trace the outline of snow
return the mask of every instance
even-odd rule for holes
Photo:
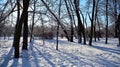
[[[117,47],[118,40],[114,38],[109,38],[108,44],[104,44],[105,40],[104,38],[101,38],[101,41],[93,42],[93,46],[86,45],[80,44],[79,44],[76,42],[69,42],[65,39],[60,39],[59,42],[59,48],[58,52],[55,48],[56,46],[56,41],[54,40],[45,40],[45,44],[43,46],[43,41],[41,40],[35,40],[30,43],[27,51],[24,50],[23,52],[21,49],[22,43],[20,43],[20,57],[19,59],[15,59],[14,56],[14,50],[12,46],[13,39],[6,40],[2,39],[0,41],[0,67],[120,67],[120,47]],[[87,43],[88,45],[88,42]]]

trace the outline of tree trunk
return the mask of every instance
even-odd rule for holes
[[[68,7],[67,1],[65,0],[64,0],[65,2],[65,3],[68,13],[71,25],[71,33],[69,39],[70,37],[70,42],[73,42],[73,32],[74,34],[73,27],[73,23],[72,16],[70,10],[71,7]]]
[[[57,39],[56,50],[58,50],[58,43],[59,31],[59,23],[56,25],[58,25],[57,28]],[[60,16],[61,8],[61,0],[60,0],[58,13],[59,17],[60,20]]]
[[[105,44],[109,43],[108,42],[108,0],[106,0],[106,39]]]
[[[96,43],[96,23],[95,21],[94,28],[94,39]]]
[[[19,0],[17,0],[17,11],[18,9],[17,14],[17,18],[15,28],[16,30],[17,28],[20,17],[20,9]],[[15,32],[14,34],[14,40],[15,40]],[[13,47],[14,47],[14,43],[13,42]],[[12,41],[14,42],[16,41],[14,41]]]
[[[114,8],[114,13],[115,11],[114,16],[115,20],[117,20],[117,4],[116,0],[113,0]],[[117,30],[116,21],[115,24],[115,37],[118,37]]]
[[[118,18],[116,22],[116,27],[117,25],[116,29],[117,27],[118,33],[117,31],[119,43],[118,46],[120,46],[120,14],[119,12]]]
[[[23,43],[22,50],[27,50],[28,48],[27,49],[28,43],[28,13],[27,11],[25,16],[24,20],[25,18],[24,22],[24,26],[23,29],[24,27],[23,32]]]
[[[84,42],[85,45],[86,43],[86,36],[85,29],[84,24],[85,26],[84,22],[85,23],[83,14],[81,10],[80,11],[81,14],[83,19],[82,31],[81,29],[82,33],[80,34],[83,34]]]
[[[118,16],[118,24],[119,36],[119,47],[120,45],[120,13]]]
[[[28,8],[29,4],[29,0],[23,0],[23,8],[24,6],[23,10],[20,20],[16,23],[18,23],[16,29],[15,28],[14,40],[13,44],[15,49],[14,53],[14,57],[17,58],[19,58],[19,45],[21,33],[22,28],[22,24],[25,20],[25,18],[24,20],[25,16],[27,13]]]
[[[78,32],[77,30],[78,38],[78,43],[82,43],[82,33],[81,35],[82,31],[81,33],[82,29],[82,23],[79,12],[79,1],[75,0],[74,0],[75,10],[77,16],[78,22]]]
[[[119,26],[119,36],[118,34],[119,38],[118,36],[119,42],[119,44],[118,44],[120,47],[120,24]]]
[[[90,38],[89,45],[92,46],[92,42],[93,34],[93,28],[94,20],[94,16],[95,4],[95,0],[93,0],[93,4],[92,13],[91,26]]]
[[[32,19],[32,23],[30,36],[30,43],[32,41],[33,37],[33,28],[35,23],[34,20],[35,15],[36,5],[35,6],[36,2],[35,0],[34,1],[34,7]]]
[[[100,23],[98,19],[98,15],[97,17],[97,21],[99,29],[98,33],[97,34],[98,41],[100,41],[100,34],[101,36],[100,27]]]
[[[97,2],[95,6],[95,17],[94,30],[94,37],[96,43],[96,36],[97,38],[96,29],[97,18],[98,8],[98,4],[99,0],[96,0]]]
[[[56,50],[58,50],[58,42],[59,30],[59,24],[58,22],[57,31],[57,39]]]

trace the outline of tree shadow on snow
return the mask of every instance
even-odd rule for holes
[[[92,47],[96,48],[97,49],[109,52],[113,53],[118,54],[120,55],[120,50],[118,50],[110,48],[98,46],[93,45]]]
[[[21,54],[22,63],[22,67],[31,67],[30,60],[29,62],[30,57],[28,52],[30,51],[26,50],[22,50],[22,56]]]
[[[45,59],[52,67],[55,67],[55,64],[49,60],[49,58],[45,57],[45,55],[37,47],[33,46],[43,58]],[[34,56],[35,58],[36,56]],[[36,53],[34,52],[34,53]],[[34,54],[35,55],[35,54]]]
[[[36,66],[36,67],[40,67],[38,63],[39,63],[38,60],[37,55],[36,55],[34,50],[32,50],[32,54],[34,58],[34,60],[33,60]]]
[[[4,57],[4,61],[0,66],[1,67],[7,67],[8,63],[11,59],[14,59],[11,57],[14,49],[12,46],[11,48],[7,55],[3,56]]]
[[[64,62],[69,61],[69,64],[72,64],[71,66],[74,65],[74,66],[79,64],[82,64],[83,67],[84,65],[94,66],[92,64],[82,61],[81,58],[84,59],[84,58],[81,57],[79,58],[78,56],[73,55],[72,53],[67,53],[67,52],[64,52],[59,50],[57,51],[55,49],[52,49],[53,48],[47,47],[47,46],[43,46],[45,49],[49,49],[56,52],[55,53],[57,53],[58,56],[61,56],[59,58],[61,60],[61,62],[55,62],[55,64],[53,64],[54,63],[49,60],[49,58],[48,58],[45,55],[47,55],[48,57],[53,56],[50,54],[48,53],[44,55],[37,47],[34,46],[34,48],[42,55],[43,58],[48,61],[49,64],[53,67],[55,67],[55,65],[57,63],[57,64],[60,64],[60,67],[66,67],[66,65],[64,65]],[[37,46],[41,46],[41,45],[34,43],[35,45],[37,45]],[[53,43],[52,41],[48,41]],[[74,60],[78,62],[74,62]],[[66,43],[68,43],[67,41]],[[64,42],[64,41],[61,41]],[[73,59],[71,60],[71,59]],[[46,52],[45,52],[46,53]],[[55,57],[55,56],[54,56]],[[78,63],[79,62],[79,63]]]
[[[91,65],[93,64],[86,62],[88,61],[83,60],[86,58],[78,56],[77,56],[71,53],[69,53],[62,51],[58,50],[59,53],[60,51],[59,55],[60,54],[62,58],[64,58],[63,62],[67,60],[70,61],[68,62],[74,65],[86,66],[84,65],[86,65],[94,67],[94,65]],[[88,59],[87,58],[87,60],[88,60]],[[89,59],[89,61],[90,61],[90,60]]]
[[[80,66],[78,65],[83,66],[87,66],[85,65],[89,66],[94,67],[94,64],[100,64],[102,67],[102,65],[110,67],[110,66],[115,67],[113,66],[117,67],[117,64],[119,64],[113,61],[105,60],[104,58],[95,56],[94,57],[92,56],[87,55],[80,53],[80,55],[78,56],[73,53],[66,52],[62,50],[60,50],[56,51],[56,50],[50,47],[44,46],[43,47],[43,48],[48,49],[55,52],[56,54],[57,52],[57,56],[54,56],[55,57],[55,58],[59,56],[59,58],[58,58],[60,62],[55,62],[55,63],[54,65],[53,61],[52,63],[48,57],[52,56],[53,57],[53,55],[49,54],[51,53],[44,54],[39,50],[41,49],[39,49],[35,46],[33,46],[37,51],[40,55],[42,55],[43,58],[53,67],[55,67],[55,65],[56,64],[59,64],[60,67],[66,67],[67,65],[63,63],[67,63],[68,65],[75,66]],[[40,45],[35,43],[33,44],[38,46],[38,47],[42,45]],[[89,59],[91,58],[96,58],[94,59]],[[44,53],[46,53],[45,51]],[[34,57],[36,57],[35,55]],[[87,58],[88,57],[90,58]]]
[[[31,66],[35,67],[39,67],[38,61],[36,56],[35,53],[32,48],[33,46],[33,42],[30,42],[29,45],[28,50],[22,50],[21,56],[22,62],[22,67],[33,67]]]
[[[108,67],[118,67],[118,65],[119,63],[113,62],[113,61],[109,61],[103,58],[99,58],[99,57],[94,57],[95,59],[90,59],[90,58],[94,58],[84,54],[80,53],[82,56],[77,56],[71,53],[67,53],[67,52],[61,51],[59,50],[60,53],[59,53],[62,56],[62,58],[64,58],[63,62],[65,62],[67,60],[69,61],[69,63],[72,63],[73,65],[80,65],[82,67],[82,66],[86,66],[86,65],[91,67],[94,67],[94,64],[100,64],[101,66],[103,65]],[[65,57],[64,55],[66,55]],[[88,59],[87,57],[89,57]],[[84,57],[81,57],[84,56]],[[71,59],[71,60],[70,60]],[[96,60],[95,60],[96,59]]]
[[[18,65],[18,60],[20,59],[16,58],[13,58],[13,62],[11,66],[9,67],[17,67]]]

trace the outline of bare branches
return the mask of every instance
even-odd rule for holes
[[[13,8],[11,8],[13,9],[1,15],[0,22],[1,23],[4,19],[5,21],[6,17],[8,17],[11,13],[15,11],[14,8],[15,10],[16,5],[16,3]]]
[[[66,35],[66,36],[69,41],[68,33],[67,32],[61,23],[59,18],[54,14],[45,2],[44,0],[41,0],[42,2],[48,10],[55,18],[56,20],[60,25]]]

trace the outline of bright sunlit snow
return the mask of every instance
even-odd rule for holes
[[[28,51],[21,51],[21,48],[20,51],[20,57],[19,59],[15,59],[13,55],[14,51],[13,47],[12,46],[12,38],[11,38],[8,40],[1,39],[0,42],[0,67],[120,67],[120,47],[117,47],[118,41],[117,39],[113,38],[109,38],[108,44],[104,44],[104,38],[101,38],[101,41],[93,42],[93,46],[86,45],[80,44],[77,43],[77,41],[72,43],[73,42],[69,42],[65,39],[60,39],[59,42],[59,48],[58,52],[55,48],[56,46],[56,40],[45,40],[45,45],[43,45],[43,41],[41,40],[35,40],[31,42],[33,43],[29,43]],[[22,43],[21,42],[20,45],[20,49],[22,45]]]

